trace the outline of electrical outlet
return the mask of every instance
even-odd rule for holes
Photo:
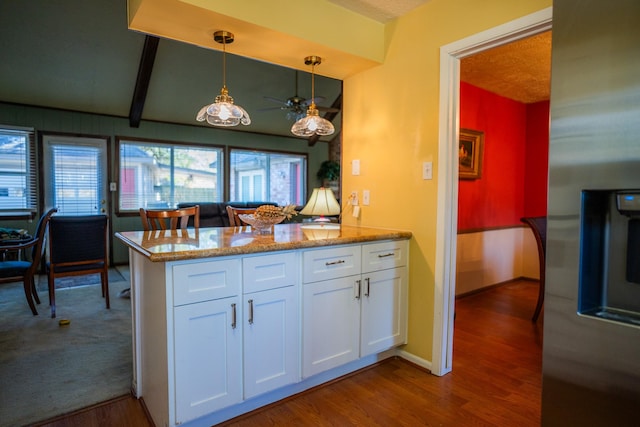
[[[357,191],[352,191],[351,194],[350,199],[352,206],[358,206],[358,195]]]

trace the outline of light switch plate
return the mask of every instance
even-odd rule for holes
[[[357,160],[352,160],[352,175],[360,175],[360,160],[359,160],[355,159]]]
[[[363,190],[362,197],[363,197],[362,202],[363,205],[368,206],[370,203],[370,191],[368,190]]]
[[[430,180],[433,178],[432,173],[432,162],[423,162],[422,174],[423,180]]]

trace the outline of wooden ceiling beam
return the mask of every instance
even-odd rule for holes
[[[159,42],[159,38],[154,36],[146,35],[138,71],[136,83],[132,99],[129,116],[130,127],[138,128],[140,123],[152,72]]]

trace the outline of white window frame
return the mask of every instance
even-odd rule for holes
[[[19,162],[18,166],[23,169],[10,171],[11,164],[7,163],[12,159],[6,153],[0,152],[0,187],[6,188],[6,196],[0,196],[0,198],[7,197],[14,197],[21,200],[15,200],[15,204],[7,199],[4,204],[0,199],[0,216],[9,215],[13,217],[17,216],[32,217],[37,210],[37,171],[35,137],[35,133],[33,128],[28,128],[0,125],[0,134],[5,135],[20,136],[25,139],[25,147],[24,158],[13,157],[15,161]],[[17,183],[19,187],[12,186],[11,181],[15,181],[15,177],[22,183]],[[2,166],[2,162],[7,162],[5,166]],[[3,185],[3,180],[6,185]]]

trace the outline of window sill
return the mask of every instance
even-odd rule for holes
[[[30,220],[35,218],[35,211],[15,210],[16,211],[7,210],[5,211],[0,211],[0,220]]]

